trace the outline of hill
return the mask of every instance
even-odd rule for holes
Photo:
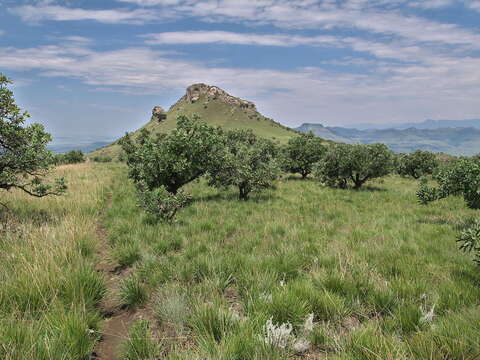
[[[280,142],[285,142],[294,135],[295,131],[264,116],[258,112],[254,103],[233,96],[218,87],[199,83],[189,86],[186,90],[186,94],[182,97],[166,112],[159,106],[154,107],[151,120],[142,127],[153,133],[164,133],[176,128],[176,120],[179,115],[198,115],[202,120],[211,125],[224,127],[226,129],[252,129],[257,135],[276,140]],[[89,157],[117,157],[120,153],[120,147],[117,141],[93,152]],[[141,129],[133,133],[138,133]]]

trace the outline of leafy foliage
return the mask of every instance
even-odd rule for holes
[[[450,166],[443,167],[434,175],[434,179],[438,182],[439,187],[429,187],[426,181],[423,181],[417,193],[417,197],[422,204],[426,204],[433,201],[445,198],[451,195],[463,196],[463,197],[469,208],[476,209],[480,209],[480,160],[473,158],[464,158],[452,163]]]
[[[427,151],[417,150],[409,154],[400,155],[399,160],[397,171],[400,175],[405,176],[410,176],[417,179],[425,175],[432,174],[438,164],[435,154]]]
[[[318,165],[315,171],[317,177],[328,186],[335,187],[346,188],[351,181],[355,189],[359,189],[366,181],[387,175],[392,171],[394,160],[394,154],[383,144],[374,144],[368,145],[358,144],[354,145],[344,144],[336,144],[329,148],[324,158]]]
[[[219,162],[224,145],[220,130],[209,126],[195,118],[191,119],[185,116],[179,116],[177,128],[167,135],[163,134],[154,137],[144,128],[134,141],[128,133],[122,140],[121,143],[126,155],[130,178],[135,182],[139,195],[140,205],[157,218],[162,220],[171,221],[179,209],[185,206],[190,200],[189,196],[180,190],[181,187],[197,179],[206,173],[208,168]]]
[[[55,157],[55,162],[57,165],[64,164],[72,164],[81,163],[85,162],[85,158],[83,152],[80,150],[73,150],[63,154],[57,154]]]
[[[292,173],[300,173],[304,179],[312,172],[314,164],[321,160],[322,157],[326,151],[326,149],[321,138],[317,137],[311,132],[290,139],[287,144],[283,149],[282,154],[282,169],[287,172]]]
[[[474,219],[466,228],[462,230],[457,239],[458,242],[461,243],[460,248],[462,250],[465,252],[475,252],[475,261],[480,265],[480,219]]]
[[[251,131],[247,130],[234,130],[226,132],[225,137],[226,146],[220,161],[214,164],[209,170],[209,181],[211,186],[220,187],[236,186],[239,190],[239,199],[243,200],[247,200],[250,193],[257,192],[270,187],[277,178],[279,174],[279,168],[275,159],[276,151],[275,144],[270,140],[259,138]]]
[[[151,136],[145,129],[135,141],[127,134],[122,140],[122,145],[127,157],[127,163],[130,169],[129,175],[135,183],[140,185],[142,189],[150,190],[157,189],[163,186],[169,193],[176,194],[180,188],[205,174],[209,166],[218,161],[223,145],[219,130],[204,123],[195,118],[191,119],[185,116],[180,116],[177,120],[177,128],[165,135]]]
[[[6,87],[12,82],[5,76],[0,73],[0,189],[9,190],[13,188],[18,188],[30,195],[37,197],[41,197],[49,195],[59,195],[66,190],[64,179],[60,178],[51,183],[43,181],[54,161],[54,155],[46,149],[46,145],[51,141],[51,137],[40,124],[35,124],[24,126],[25,121],[29,116],[28,112],[23,112],[15,103],[12,91]]]
[[[139,194],[140,205],[157,220],[172,221],[178,210],[186,206],[190,202],[191,198],[188,194],[182,191],[181,189],[175,194],[168,192],[164,186],[152,190],[142,189]]]

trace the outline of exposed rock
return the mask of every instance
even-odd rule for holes
[[[188,87],[185,95],[181,98],[179,102],[185,101],[190,103],[194,103],[198,101],[203,95],[204,99],[204,105],[208,104],[209,101],[217,99],[229,104],[233,105],[242,109],[248,109],[256,111],[256,107],[254,103],[232,96],[223,90],[215,86],[211,86],[203,83],[197,83],[199,84],[194,84]]]
[[[156,121],[160,122],[165,119],[166,119],[166,113],[164,109],[160,106],[155,106],[152,110],[152,116],[151,121],[157,120]]]

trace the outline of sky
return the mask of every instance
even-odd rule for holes
[[[15,81],[13,89],[18,103],[32,115],[32,121],[40,122],[55,136],[117,136],[136,129],[149,120],[153,106],[158,105],[168,109],[184,93],[187,86],[199,82],[216,85],[234,95],[255,102],[261,113],[291,127],[310,122],[333,126],[342,126],[363,123],[382,123],[418,122],[427,119],[457,119],[480,118],[480,0],[158,0],[0,0],[0,71]]]

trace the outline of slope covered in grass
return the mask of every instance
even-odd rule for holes
[[[88,359],[106,326],[98,305],[108,294],[118,299],[135,319],[119,350],[128,359],[284,359],[301,357],[292,350],[272,347],[266,343],[266,324],[292,323],[291,338],[309,340],[310,346],[304,357],[315,359],[478,359],[480,344],[480,272],[470,258],[458,251],[454,239],[463,221],[477,212],[466,208],[461,199],[452,197],[428,206],[417,205],[415,194],[417,182],[392,176],[372,183],[370,188],[358,191],[325,188],[315,181],[287,178],[278,183],[277,190],[254,196],[247,202],[238,201],[236,191],[222,192],[208,187],[202,182],[189,185],[194,201],[191,206],[181,211],[175,224],[153,224],[138,207],[134,189],[127,179],[125,166],[86,164],[60,167],[57,172],[68,177],[70,188],[67,196],[33,199],[17,192],[2,194],[12,211],[0,233],[0,345],[0,359]],[[94,270],[105,251],[96,251],[101,242],[97,233],[98,223],[103,223],[109,256],[124,274],[118,289],[109,289],[109,278]],[[313,313],[313,331],[306,333],[304,325]]]
[[[271,319],[274,324],[289,323],[293,325],[292,335],[299,339],[306,337],[312,344],[307,353],[309,358],[350,359],[473,359],[478,358],[480,346],[479,306],[480,300],[480,273],[469,257],[459,252],[454,241],[458,226],[475,211],[466,209],[460,198],[450,198],[427,207],[418,205],[415,196],[417,182],[392,176],[361,191],[329,189],[311,180],[286,179],[278,184],[278,189],[244,202],[237,201],[235,192],[219,192],[200,183],[189,186],[195,203],[181,212],[175,225],[151,224],[137,208],[134,191],[123,173],[117,177],[112,205],[106,216],[106,224],[117,262],[133,267],[130,281],[137,286],[124,288],[126,292],[147,294],[140,306],[150,308],[154,314],[148,323],[137,324],[125,349],[129,353],[139,345],[145,354],[173,359],[283,359],[296,357],[294,351],[272,348],[265,343],[267,321]],[[303,325],[311,313],[314,317],[314,330],[305,337]],[[156,337],[164,340],[139,343],[138,339]]]
[[[61,197],[33,198],[19,191],[1,192],[1,202],[9,205],[10,211],[0,208],[0,322],[0,358],[4,360],[47,360],[56,359],[69,360],[88,359],[98,338],[102,320],[96,306],[105,294],[105,280],[96,272],[95,265],[98,260],[95,255],[97,245],[96,228],[99,215],[102,210],[112,173],[111,167],[84,164],[61,166],[55,171],[56,175],[66,177],[69,187],[67,194]]]

